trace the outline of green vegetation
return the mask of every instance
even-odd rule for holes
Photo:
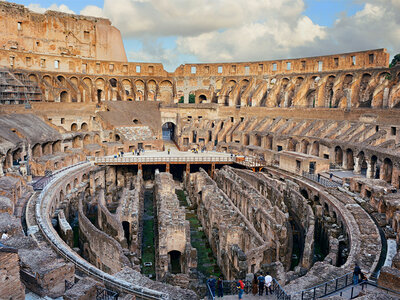
[[[179,102],[177,103],[184,103],[184,96],[181,96]]]
[[[189,94],[189,103],[195,103],[195,95],[193,94]]]
[[[144,197],[144,205],[143,228],[143,233],[142,256],[142,274],[147,275],[153,274],[153,280],[155,277],[155,250],[154,227],[154,217],[153,198],[153,194],[151,190],[146,190]],[[144,266],[144,262],[151,262],[153,266]]]
[[[181,206],[187,207],[186,220],[188,220],[190,224],[191,242],[192,246],[196,248],[197,250],[198,265],[197,270],[207,277],[207,279],[211,275],[218,276],[222,275],[222,273],[218,266],[215,258],[206,236],[204,232],[199,230],[199,228],[201,225],[195,213],[189,211],[188,204],[183,190],[176,190],[176,193]]]
[[[395,55],[392,61],[389,66],[391,68],[395,66],[397,65],[395,64],[400,64],[400,53],[396,55]]]

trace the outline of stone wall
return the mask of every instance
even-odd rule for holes
[[[226,166],[215,172],[214,179],[220,189],[231,199],[234,204],[257,231],[266,243],[272,243],[273,245],[270,249],[270,258],[266,261],[269,263],[276,261],[281,261],[285,266],[290,267],[290,260],[287,260],[288,254],[288,241],[289,241],[287,229],[288,223],[288,215],[283,212],[276,206],[272,205],[270,201],[259,193],[256,189],[234,171],[231,167]]]
[[[123,250],[120,244],[110,236],[96,228],[85,215],[81,199],[79,199],[79,237],[83,250],[83,256],[91,263],[100,269],[110,274],[118,272],[125,266],[129,266],[130,264],[129,260],[124,254]]]
[[[228,197],[207,174],[203,169],[199,172],[190,174],[190,178],[186,179],[186,188],[192,203],[197,206],[197,214],[211,247],[217,258],[217,262],[226,278],[231,279],[244,278],[247,273],[255,272],[259,270],[262,264],[276,259],[276,254],[270,251],[273,247],[273,243],[265,241],[250,222],[246,218]]]
[[[0,246],[0,263],[1,267],[0,274],[0,294],[2,298],[9,299],[13,299],[20,300],[25,299],[25,288],[20,279],[20,273],[18,250],[10,247]]]
[[[188,274],[191,268],[197,268],[197,250],[191,246],[189,221],[186,220],[185,208],[179,205],[179,201],[175,192],[175,184],[171,173],[157,173],[155,179],[154,190],[155,200],[154,204],[156,213],[157,230],[156,245],[156,271],[157,279],[162,279],[168,272],[172,273],[172,267],[171,263],[174,252],[179,252],[179,257],[180,273]]]

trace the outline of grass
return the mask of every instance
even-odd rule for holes
[[[151,275],[155,276],[155,249],[154,226],[154,219],[149,217],[154,217],[153,198],[153,194],[149,191],[145,192],[144,206],[144,210],[143,233],[142,256],[142,274],[147,275]],[[145,262],[152,262],[152,266],[146,267],[144,265]]]
[[[222,273],[218,265],[208,241],[206,236],[204,232],[197,229],[202,226],[197,217],[196,213],[188,212],[186,214],[186,220],[188,220],[190,224],[191,238],[191,245],[197,249],[197,256],[198,264],[197,270],[201,273],[208,278],[212,275],[219,277]],[[181,206],[188,207],[185,194],[183,190],[176,190],[176,193]]]

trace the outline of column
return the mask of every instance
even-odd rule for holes
[[[367,178],[373,179],[374,177],[374,172],[372,163],[370,161],[366,161],[367,163],[367,172],[366,174]]]
[[[355,157],[354,160],[354,168],[353,173],[356,174],[361,174],[361,170],[360,159],[357,157]]]

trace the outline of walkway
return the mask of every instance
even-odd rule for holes
[[[249,295],[244,294],[243,296],[243,300],[262,300],[260,299],[267,300],[275,300],[277,299],[275,295],[271,295],[265,296],[267,295],[260,296],[256,295],[256,296],[251,295],[253,294],[247,294]],[[225,296],[222,298],[215,297],[216,300],[220,299],[227,300],[236,300],[238,299],[238,295],[227,295],[229,296]]]

